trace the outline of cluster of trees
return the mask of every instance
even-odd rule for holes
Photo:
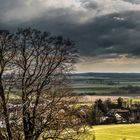
[[[87,122],[92,125],[95,125],[104,123],[108,124],[113,123],[133,123],[140,122],[140,103],[138,102],[133,102],[132,99],[125,101],[123,98],[119,97],[116,102],[112,102],[111,99],[106,99],[108,100],[103,101],[100,99],[96,100],[94,104],[93,104],[91,108],[89,108],[88,113],[88,117]]]
[[[109,110],[117,108],[122,109],[123,107],[123,98],[119,97],[117,100],[117,104],[114,104],[111,100],[110,98],[104,101],[103,101],[100,99],[96,100],[93,106],[92,107],[90,115],[90,121],[91,119],[90,123],[93,124],[100,124],[101,122],[100,123],[100,118],[106,115]]]
[[[127,91],[127,93],[134,94],[134,93],[138,93],[140,91],[140,87],[139,86],[135,86],[129,85],[128,86],[120,87],[121,90]]]
[[[5,128],[0,129],[0,139],[3,140],[37,140],[40,136],[45,139],[68,139],[66,140],[78,139],[80,134],[81,130],[82,123],[73,110],[72,107],[76,100],[75,98],[71,96],[71,89],[68,83],[68,74],[72,69],[77,57],[77,52],[74,46],[74,42],[69,39],[66,39],[60,36],[52,36],[51,34],[34,29],[29,28],[27,29],[20,29],[15,33],[11,33],[7,31],[1,31],[0,34],[0,106],[1,110],[0,121],[4,122]],[[11,93],[15,93],[17,92],[20,96],[18,100],[21,104],[21,107],[18,112],[15,116],[15,120],[11,122],[10,117],[10,112],[8,107],[9,103],[12,103],[10,96]],[[69,132],[70,129],[72,133]],[[43,106],[40,104],[43,103]]]
[[[98,100],[96,100],[95,103],[92,107],[91,114],[91,119],[92,117],[91,122],[91,124],[100,124],[100,118],[106,114],[108,109],[109,107],[110,109],[111,104],[112,104],[110,99],[109,99],[104,102],[100,99]]]

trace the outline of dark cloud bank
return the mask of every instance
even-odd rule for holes
[[[70,11],[63,9],[56,9],[58,10],[49,11],[51,16],[46,16],[46,13],[42,14],[43,15],[38,18],[36,18],[29,21],[23,22],[18,21],[8,22],[4,22],[2,19],[0,22],[0,28],[3,29],[8,29],[13,31],[18,27],[31,27],[38,28],[44,30],[50,31],[54,34],[58,34],[66,36],[72,38],[76,43],[76,45],[79,51],[81,56],[95,57],[99,58],[102,57],[108,58],[117,57],[121,55],[126,55],[126,53],[128,57],[139,57],[140,55],[140,11],[129,11],[118,13],[114,13],[97,17],[89,20],[86,22],[81,24],[74,22],[75,18],[75,13],[71,13]],[[59,15],[58,16],[52,19],[52,15],[57,13]],[[5,3],[5,8],[2,9],[5,9],[9,4],[15,6],[9,2],[10,3]],[[59,12],[62,12],[63,10],[65,14],[59,14]],[[93,4],[94,8],[98,6]],[[0,14],[1,18],[4,15]],[[1,12],[0,10],[0,13],[3,13],[5,11]],[[132,2],[131,0],[128,1]],[[19,5],[20,7],[20,2]],[[1,10],[1,5],[0,8]]]

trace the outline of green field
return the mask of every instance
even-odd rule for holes
[[[97,138],[94,140],[140,140],[140,124],[126,124],[122,125],[123,124],[119,125],[105,125],[95,126],[89,130],[89,132],[86,138],[83,139],[86,140],[93,140],[93,134],[95,134],[95,138]]]
[[[130,86],[130,85],[135,87],[136,86],[140,87],[140,82],[135,83],[129,82],[131,83],[127,82],[125,83],[121,83],[113,85],[101,84],[87,84],[89,83],[83,84],[74,84],[72,85],[73,91],[74,93],[78,94],[89,95],[87,94],[92,95],[115,95],[113,94],[117,95],[118,94],[122,95],[133,94],[131,95],[136,94],[140,94],[140,89],[137,91],[133,91],[131,92],[130,90],[122,89],[120,88],[125,87]]]
[[[77,93],[89,93],[102,94],[105,93],[103,94],[107,93],[110,93],[114,91],[118,90],[118,86],[103,85],[99,84],[76,84],[74,85],[73,86],[74,92]]]

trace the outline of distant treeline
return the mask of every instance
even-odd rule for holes
[[[82,78],[86,77],[84,78],[89,77],[94,77],[96,79],[97,78],[102,79],[100,78],[105,79],[120,79],[124,80],[125,79],[130,80],[134,79],[132,80],[140,80],[140,73],[75,73],[70,75],[75,78],[81,77],[80,78],[84,77]]]

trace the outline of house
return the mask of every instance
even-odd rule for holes
[[[132,106],[134,107],[131,107],[130,112],[131,112],[130,121],[131,122],[140,122],[140,109],[136,107]]]
[[[100,117],[100,122],[105,123],[115,123],[113,122],[118,123],[124,123],[128,122],[130,114],[130,110],[128,109],[110,109],[105,115],[105,117],[104,115],[101,119]]]

